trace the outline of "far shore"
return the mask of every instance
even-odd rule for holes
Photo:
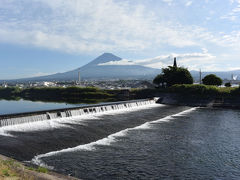
[[[95,104],[105,102],[114,102],[128,100],[147,99],[145,98],[161,97],[162,101],[159,103],[179,105],[198,106],[214,107],[235,108],[240,108],[240,87],[223,87],[211,86],[195,84],[178,84],[170,87],[163,88],[141,89],[106,90],[95,88],[90,87],[84,88],[75,87],[61,88],[57,87],[49,88],[34,88],[20,89],[16,87],[6,88],[0,88],[0,99],[11,100],[18,100],[20,99],[34,101],[51,102],[64,103],[77,104],[81,103],[90,104]]]

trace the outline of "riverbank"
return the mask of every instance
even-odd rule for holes
[[[166,93],[158,93],[159,97],[162,97],[156,102],[158,103],[172,105],[188,106],[195,107],[206,107],[221,108],[225,108],[240,109],[240,97],[202,97],[190,95],[188,96],[184,96],[180,94]]]
[[[240,87],[222,87],[202,85],[194,84],[196,85],[190,85],[182,84],[180,85],[174,85],[170,87],[166,88],[141,89],[111,90],[106,90],[95,88],[89,87],[85,88],[77,87],[73,87],[63,88],[59,87],[47,88],[34,88],[20,89],[16,87],[8,88],[0,88],[0,99],[11,99],[18,100],[20,99],[33,101],[52,102],[61,102],[74,104],[75,103],[80,103],[95,104],[101,102],[114,102],[127,100],[146,99],[146,98],[161,97],[159,103],[178,105],[197,106],[223,107],[236,108],[240,108]]]
[[[19,162],[15,160],[2,155],[0,155],[0,180],[25,180],[79,180],[76,178],[72,177],[63,175],[48,171],[46,168],[39,167],[35,168],[31,167],[28,167]]]
[[[119,92],[113,91],[104,90],[96,88],[89,87],[85,88],[75,87],[60,88],[62,87],[40,88],[29,88],[21,89],[17,87],[10,87],[8,88],[0,88],[0,99],[13,100],[17,100],[21,99],[33,101],[53,102],[57,102],[61,103],[62,102],[74,104],[85,103],[93,103],[104,102],[117,101],[119,96],[118,97]]]
[[[233,108],[240,108],[240,88],[238,87],[219,87],[215,86],[197,85],[186,85],[182,84],[184,85],[174,85],[168,88],[150,89],[140,90],[135,92],[137,98],[158,97],[160,97],[158,103],[174,105],[194,106],[206,107],[210,107]]]

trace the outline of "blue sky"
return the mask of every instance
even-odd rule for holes
[[[43,75],[72,70],[85,64],[104,52],[111,52],[123,58],[123,60],[117,63],[109,62],[109,64],[117,65],[126,64],[138,64],[150,67],[159,68],[169,65],[174,56],[178,57],[178,63],[183,66],[196,70],[200,68],[204,71],[222,71],[240,69],[240,64],[239,60],[240,54],[240,0],[137,0],[33,0],[1,0],[0,7],[0,79],[8,79]]]

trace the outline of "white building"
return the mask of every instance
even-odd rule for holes
[[[57,85],[53,82],[47,82],[43,81],[45,82],[41,82],[40,81],[39,86],[50,87],[56,86]]]

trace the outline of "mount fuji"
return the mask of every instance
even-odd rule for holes
[[[112,61],[119,61],[123,58],[118,57],[113,54],[109,53],[104,53],[92,61],[85,65],[79,68],[69,71],[62,73],[58,73],[50,75],[29,78],[17,79],[12,81],[16,81],[55,81],[74,81],[78,79],[78,72],[80,72],[81,79],[86,80],[100,80],[121,79],[129,80],[132,79],[150,79],[154,78],[157,74],[161,73],[161,69],[157,69],[146,67],[139,65],[99,65]]]

